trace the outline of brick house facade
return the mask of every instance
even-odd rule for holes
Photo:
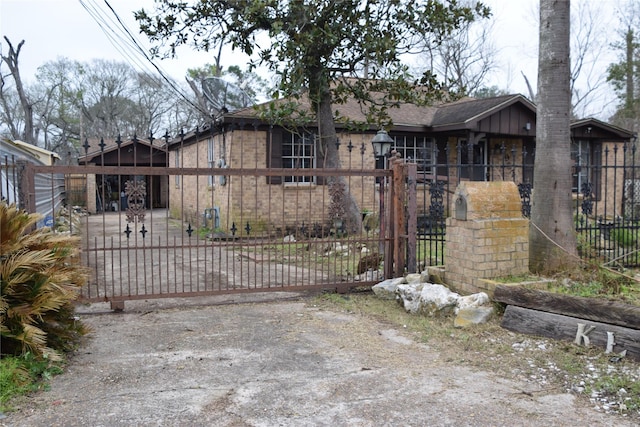
[[[182,136],[167,143],[169,167],[211,168],[211,176],[176,176],[169,179],[169,206],[172,213],[196,220],[210,213],[219,221],[229,224],[241,215],[253,218],[254,222],[273,224],[288,218],[302,207],[322,219],[326,212],[327,190],[321,177],[271,176],[225,176],[215,173],[222,168],[243,169],[322,168],[322,158],[313,127],[293,131],[261,121],[255,109],[249,108],[222,115],[212,126]],[[533,182],[536,118],[535,105],[521,95],[506,95],[487,99],[465,99],[437,106],[425,107],[406,105],[389,111],[393,124],[387,131],[394,140],[394,148],[402,158],[418,163],[420,186],[435,180],[446,180],[452,193],[460,180]],[[594,119],[586,119],[572,123],[572,145],[583,165],[575,180],[588,179],[594,181],[594,197],[605,197],[595,165],[602,164],[607,151],[632,139],[633,133]],[[363,131],[350,131],[337,122],[342,168],[355,170],[381,168],[383,163],[372,155],[371,140],[378,130],[372,127]],[[361,209],[369,209],[377,205],[376,193],[363,190],[371,185],[373,177],[353,179],[350,186]],[[361,110],[354,102],[339,106],[340,114],[356,122],[365,120]],[[619,190],[612,203],[621,208],[622,202]],[[305,189],[303,198],[296,195],[301,188]],[[622,169],[606,173],[622,174]],[[575,197],[580,197],[578,183]]]

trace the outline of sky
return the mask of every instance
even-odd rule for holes
[[[44,63],[62,57],[82,61],[89,61],[96,58],[130,62],[138,69],[149,66],[142,56],[130,50],[117,47],[83,5],[94,11],[101,11],[100,16],[106,17],[106,23],[113,27],[118,27],[115,18],[102,0],[0,0],[0,32],[2,36],[2,54],[5,55],[8,49],[4,36],[8,37],[15,48],[21,40],[25,40],[19,58],[19,65],[22,76],[27,81],[32,80],[38,67]],[[153,7],[153,0],[108,0],[110,4],[140,42],[149,47],[146,37],[139,34],[133,12],[142,8],[149,10]],[[183,79],[188,68],[195,68],[213,60],[205,53],[181,51],[179,59],[170,61],[158,61],[159,66],[173,77]]]
[[[103,12],[99,15],[107,18],[110,25],[116,27],[114,18],[103,0],[0,0],[0,33],[3,37],[1,41],[3,56],[9,50],[3,36],[8,36],[14,47],[22,40],[26,40],[19,57],[19,65],[24,82],[32,82],[38,66],[61,57],[82,61],[98,58],[129,62],[138,69],[152,71],[151,67],[142,56],[115,46],[86,8]],[[535,87],[537,76],[537,46],[538,42],[537,13],[538,0],[483,0],[492,9],[494,24],[494,38],[498,52],[498,66],[490,77],[489,85],[495,85],[512,93],[529,94],[522,72],[526,75],[530,83]],[[214,61],[212,56],[203,52],[192,52],[185,49],[178,51],[178,59],[158,61],[160,68],[177,80],[183,80],[188,68],[195,68]],[[141,8],[152,9],[154,0],[108,0],[111,5],[142,45],[149,46],[145,36],[139,34],[132,12]],[[226,65],[246,65],[246,58],[241,55],[229,53],[222,58]],[[605,6],[603,10],[611,10],[618,0],[594,0]],[[603,57],[601,69],[611,62],[611,57]],[[572,0],[579,3],[592,0]],[[610,41],[602,39],[603,44]]]

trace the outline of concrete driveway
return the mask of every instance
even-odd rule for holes
[[[573,395],[554,389],[545,389],[442,359],[434,350],[403,335],[403,330],[351,313],[324,310],[314,305],[314,300],[293,294],[255,294],[204,299],[131,302],[124,313],[111,313],[107,304],[78,307],[82,320],[95,329],[92,337],[71,360],[65,373],[53,379],[50,390],[39,393],[20,404],[19,410],[0,420],[6,426],[393,426],[564,426],[627,425],[624,419],[605,415],[583,406]]]

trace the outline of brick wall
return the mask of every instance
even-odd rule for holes
[[[618,150],[617,157],[614,153],[614,147],[620,143],[603,143],[602,148],[602,156],[601,163],[603,167],[599,192],[601,196],[595,208],[594,214],[597,216],[602,216],[609,219],[613,219],[624,214],[622,201],[624,192],[624,168],[620,166],[624,166],[623,152],[621,148]]]
[[[220,175],[216,175],[215,163],[213,185],[209,185],[207,176],[182,176],[169,178],[170,200],[170,211],[173,217],[179,217],[182,211],[189,221],[201,224],[205,208],[220,207],[221,227],[227,233],[234,222],[239,234],[243,234],[246,223],[250,223],[254,231],[264,228],[283,228],[292,224],[312,226],[315,222],[325,223],[329,202],[328,187],[324,185],[287,183],[268,184],[265,176],[229,176],[223,186],[220,182]],[[227,167],[235,169],[255,169],[267,168],[267,132],[251,128],[246,130],[235,130],[227,133],[223,140],[222,135],[217,135],[214,140],[215,160],[224,157]],[[187,168],[194,167],[207,168],[207,139],[196,144],[192,144],[170,152],[169,167],[176,167],[176,155],[179,159],[179,166]],[[346,177],[347,184],[361,209],[376,210],[379,204],[373,177]],[[350,151],[345,146],[349,143],[342,143],[340,150],[342,167],[354,169],[374,169],[374,161],[370,147],[362,154],[358,146]],[[341,142],[353,140],[356,144],[364,137],[359,134],[340,134]]]

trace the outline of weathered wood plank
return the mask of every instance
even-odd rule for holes
[[[588,320],[640,330],[640,307],[608,300],[572,296],[531,289],[520,286],[497,285],[495,290],[494,300],[503,303],[551,313],[566,315]]]
[[[640,331],[633,329],[556,314],[539,311],[521,307],[510,305],[506,308],[501,324],[502,328],[525,334],[542,336],[559,340],[573,341],[581,345],[587,344],[600,347],[605,351],[608,343],[616,342],[609,350],[618,354],[624,350],[628,351],[626,356],[636,360],[640,360]],[[584,331],[584,337],[579,333],[580,323]]]

